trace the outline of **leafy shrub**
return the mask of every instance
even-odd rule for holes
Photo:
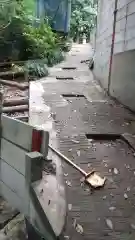
[[[59,35],[53,32],[47,21],[42,21],[37,24],[36,19],[30,15],[26,10],[26,0],[24,5],[24,0],[17,0],[19,1],[12,0],[16,2],[14,11],[12,16],[10,16],[10,21],[8,25],[0,31],[0,46],[1,58],[2,60],[15,61],[19,60],[20,61],[34,60],[29,65],[31,66],[30,69],[32,68],[32,64],[36,68],[36,72],[39,72],[41,76],[42,74],[43,67],[41,62],[37,62],[37,67],[35,66],[36,62],[34,59],[43,59],[44,64],[51,66],[63,60],[64,56],[62,52],[64,49],[65,42],[63,40]],[[39,71],[39,65],[41,70]],[[10,2],[8,7],[10,7]]]
[[[34,78],[39,77],[44,77],[48,75],[48,70],[46,65],[44,61],[42,60],[30,60],[25,64],[25,68],[24,66],[25,70],[29,73],[27,74],[30,75],[30,78],[31,76],[34,81]]]

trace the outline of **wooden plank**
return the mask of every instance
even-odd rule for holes
[[[9,165],[5,162],[2,159],[1,161],[0,172],[1,180],[3,183],[15,193],[16,193],[16,195],[23,199],[25,199],[25,188],[26,190],[25,183],[25,179],[23,175],[22,175]],[[22,201],[22,206],[24,203],[24,201]]]
[[[15,81],[5,80],[4,79],[0,79],[0,84],[7,85],[7,86],[16,87],[21,90],[25,90],[29,88],[29,84],[27,83],[23,84],[25,83],[19,83]]]
[[[4,106],[9,106],[7,107],[12,106],[24,105],[29,104],[29,100],[26,96],[25,98],[23,97],[19,97],[21,98],[8,99],[4,99],[3,107]]]
[[[15,106],[3,107],[2,111],[4,112],[2,113],[8,113],[11,112],[9,113],[13,112],[17,112],[15,111],[19,112],[23,112],[28,110],[29,108],[29,106],[27,105],[18,105],[20,106]]]
[[[22,149],[2,138],[1,141],[1,158],[11,166],[22,174],[25,175],[25,155],[26,151]]]

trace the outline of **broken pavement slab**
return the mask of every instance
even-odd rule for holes
[[[121,138],[125,141],[126,141],[128,145],[129,143],[129,145],[135,152],[135,136],[131,134],[127,133],[125,133],[121,135]]]

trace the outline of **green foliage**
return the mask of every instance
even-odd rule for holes
[[[42,65],[45,64],[51,66],[63,60],[64,56],[62,52],[62,48],[65,43],[63,45],[61,38],[55,33],[54,33],[46,20],[38,22],[38,27],[37,25],[37,21],[34,16],[35,6],[35,0],[12,0],[7,4],[3,5],[3,11],[0,10],[0,26],[2,26],[2,30],[0,32],[0,46],[1,58],[5,58],[2,60],[12,60],[10,61],[21,60],[26,61],[30,59],[34,61],[28,63],[29,67],[30,67],[30,71],[35,68],[35,72],[38,76],[42,76],[44,71],[44,75],[46,75],[46,66]],[[40,63],[37,59],[43,59]],[[37,68],[36,65],[36,61],[37,63]]]
[[[71,29],[70,33],[74,40],[77,40],[80,36],[84,34],[88,37],[89,37],[90,33],[94,27],[96,23],[97,8],[97,4],[96,1],[90,0],[75,0],[73,4],[72,2],[72,7],[71,24]]]
[[[44,60],[37,60],[39,61],[32,60],[30,61],[29,59],[25,65],[25,71],[27,71],[29,76],[31,76],[34,81],[34,78],[39,77],[44,77],[48,75],[48,70]]]

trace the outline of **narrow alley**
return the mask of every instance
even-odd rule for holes
[[[92,191],[88,185],[84,184],[82,176],[79,172],[61,160],[66,189],[67,209],[67,218],[63,232],[62,238],[76,240],[82,239],[86,240],[121,239],[135,239],[135,153],[124,140],[111,138],[109,134],[114,134],[118,135],[128,133],[135,134],[135,115],[126,109],[121,105],[108,97],[97,82],[94,79],[93,75],[85,61],[88,60],[92,51],[89,44],[79,45],[74,43],[72,49],[68,54],[65,61],[50,69],[50,75],[38,81],[31,83],[30,89],[30,124],[39,126],[50,133],[50,145],[62,153],[87,172],[89,172],[94,169],[107,179],[104,187],[98,190]],[[99,138],[94,140],[94,134],[98,134]],[[51,157],[55,160],[54,153]]]

